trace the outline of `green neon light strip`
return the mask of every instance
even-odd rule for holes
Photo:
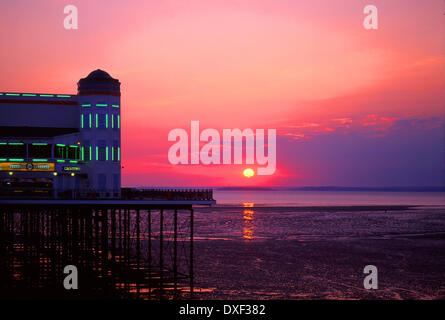
[[[96,104],[97,107],[106,107],[109,105],[105,104]]]
[[[120,127],[120,115],[117,115],[117,125],[119,129]]]
[[[106,161],[108,161],[108,149],[110,148],[106,147]]]
[[[98,148],[96,145],[96,161],[98,161]]]
[[[0,161],[5,162],[3,161],[7,161],[8,160],[4,158],[0,158]]]
[[[112,107],[117,108],[119,108],[119,105],[114,105],[113,103]]]
[[[66,145],[64,144],[56,144],[56,146],[64,147]]]
[[[45,159],[34,159],[31,161],[36,162],[46,162],[49,160]]]
[[[24,143],[7,143],[10,145],[24,145]]]
[[[108,128],[108,114],[106,114],[106,128]]]
[[[64,160],[55,160],[60,163],[64,163],[66,161]]]
[[[111,118],[111,123],[113,129],[114,127],[114,116],[112,113]]]
[[[20,96],[20,94],[14,93],[6,93],[7,96]]]
[[[57,97],[67,97],[68,98],[72,96],[68,95],[57,95]]]
[[[71,163],[78,163],[78,161],[70,160],[72,161],[68,161]]]
[[[52,94],[41,94],[38,96],[45,97],[54,97],[54,95]]]
[[[32,143],[32,145],[47,145],[47,143]]]
[[[112,147],[111,149],[112,161],[114,161],[114,153],[115,147]]]
[[[85,153],[84,147],[81,147],[82,154],[81,159],[83,161],[84,161],[84,157]]]
[[[96,128],[98,128],[98,114],[95,115],[96,121]]]
[[[118,147],[118,161],[120,161],[120,147]]]
[[[33,97],[37,95],[35,94],[22,94],[22,96],[32,96]]]
[[[81,114],[81,128],[84,128],[84,116],[85,115]]]
[[[18,162],[23,162],[24,160],[25,159],[17,158],[13,158],[11,159],[10,157],[9,161]]]
[[[89,146],[89,159],[91,162],[92,158],[92,148],[93,147]]]
[[[0,144],[1,145],[6,145],[8,143],[3,142],[1,143]]]
[[[82,104],[82,107],[91,107],[91,104]]]

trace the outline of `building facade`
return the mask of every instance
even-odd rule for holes
[[[98,69],[78,81],[78,94],[55,94],[0,92],[0,197],[7,198],[56,198],[60,199],[75,198],[119,198],[121,194],[121,115],[120,82],[112,77],[106,72]]]

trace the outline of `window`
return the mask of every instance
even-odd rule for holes
[[[110,125],[112,129],[118,130],[120,127],[120,115],[118,114],[111,114],[110,117]]]
[[[90,146],[85,146],[83,147],[84,151],[84,161],[91,161],[92,159],[92,147]]]
[[[0,143],[0,158],[5,158],[9,157],[14,158],[26,158],[26,145],[23,143],[7,143],[9,144],[4,143]]]
[[[57,144],[54,149],[54,158],[65,159],[80,160],[81,158],[80,147],[78,146],[68,146],[61,144]]]
[[[108,157],[107,153],[108,149],[107,147],[96,147],[96,160],[99,161],[106,161]]]
[[[66,146],[62,144],[57,144],[54,149],[54,158],[58,158],[62,159],[66,158],[66,154],[65,150]]]
[[[108,127],[108,115],[106,114],[96,114],[96,128],[104,129]]]
[[[90,145],[90,141],[89,140],[85,140],[84,142],[84,146],[82,146],[82,160],[85,161],[91,161],[92,159],[92,149]]]
[[[69,146],[68,149],[68,159],[80,160],[80,147],[76,146]]]
[[[86,128],[91,128],[92,126],[92,117],[91,113],[84,113],[82,114],[81,115],[81,128],[85,129]]]
[[[28,145],[28,157],[33,158],[52,158],[52,146],[51,144],[41,143],[33,143]]]
[[[119,156],[119,148],[117,147],[112,147],[112,161],[114,162],[118,162],[120,157]]]

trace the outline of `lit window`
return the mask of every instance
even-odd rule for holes
[[[107,150],[109,148],[105,147],[96,147],[96,160],[99,161],[105,161],[108,159]]]
[[[112,147],[112,161],[114,162],[118,162],[120,157],[119,156],[119,148],[117,147]]]
[[[103,129],[107,128],[108,120],[108,118],[106,114],[96,114],[96,127],[102,129]]]

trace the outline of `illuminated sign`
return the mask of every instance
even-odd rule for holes
[[[2,162],[4,163],[0,163],[0,171],[54,171],[54,163],[22,163],[6,162]]]
[[[63,169],[65,171],[81,171],[81,167],[73,166],[64,166]]]

